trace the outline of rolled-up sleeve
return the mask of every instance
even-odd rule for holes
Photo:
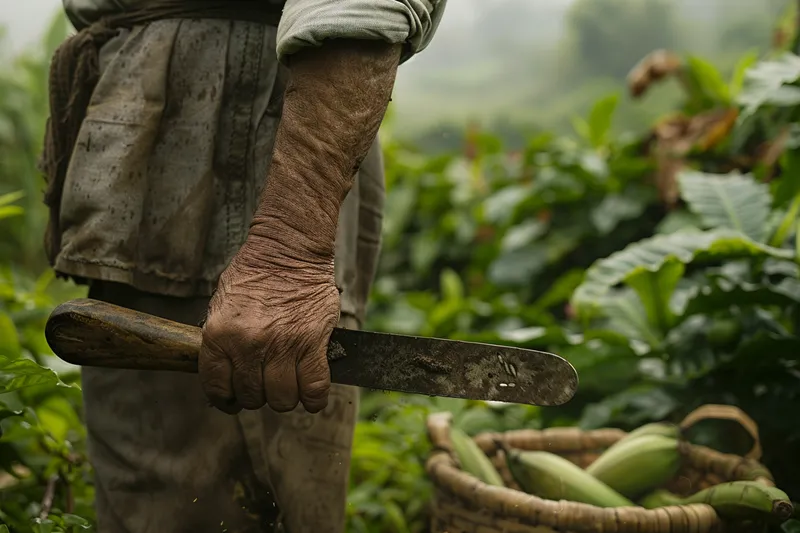
[[[390,43],[404,45],[402,62],[424,49],[430,42],[438,26],[445,8],[446,0],[286,0],[277,34],[277,53],[280,60],[304,48],[319,46],[324,40],[344,38],[353,39],[380,40]]]

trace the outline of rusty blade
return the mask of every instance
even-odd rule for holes
[[[375,389],[436,396],[547,406],[566,404],[574,395],[578,384],[577,372],[568,361],[554,354],[528,349],[472,342],[341,329],[337,328],[331,337],[328,353],[332,382]]]

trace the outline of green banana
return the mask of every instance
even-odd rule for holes
[[[662,485],[674,477],[680,468],[681,460],[678,440],[661,435],[647,433],[620,440],[609,448],[596,460],[586,468],[587,472],[621,494],[629,498],[635,498]]]
[[[796,508],[782,490],[752,481],[736,481],[719,484],[700,491],[693,495],[684,498],[662,489],[656,490],[641,499],[639,503],[642,507],[650,509],[672,505],[685,505],[695,503],[705,503],[713,507],[720,517],[734,519],[759,519],[770,518],[781,522],[787,520],[796,512]]]
[[[630,432],[617,443],[644,435],[659,435],[670,438],[679,439],[681,431],[677,425],[664,422],[655,422],[646,424]]]
[[[713,486],[681,500],[684,504],[697,503],[705,503],[712,506],[719,515],[724,518],[741,519],[767,519],[782,522],[790,518],[795,510],[787,494],[776,487],[769,487],[755,481],[734,481]]]
[[[639,505],[645,508],[650,509],[667,506],[678,505],[683,505],[684,503],[681,497],[663,489],[658,489],[648,494],[639,500]]]
[[[464,431],[457,428],[451,428],[450,435],[453,449],[463,471],[472,475],[486,484],[496,486],[504,486],[504,483],[500,475],[484,452],[478,446],[473,439],[468,436]]]
[[[525,492],[550,500],[566,500],[584,503],[602,507],[614,507],[635,506],[633,503],[571,462],[553,453],[541,451],[517,451],[501,445],[504,449],[508,466],[513,477]]]

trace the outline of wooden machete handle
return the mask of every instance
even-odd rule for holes
[[[202,338],[201,329],[93,299],[78,299],[68,301],[56,307],[49,317],[45,327],[45,337],[52,350],[60,358],[75,365],[139,370],[166,370],[195,373],[199,370],[197,361]]]

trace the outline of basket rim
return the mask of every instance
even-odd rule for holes
[[[448,440],[453,415],[447,411],[428,414],[427,421],[429,437],[433,447],[425,463],[426,472],[433,483],[436,491],[441,491],[472,506],[503,516],[529,522],[533,525],[555,527],[560,525],[545,523],[542,519],[550,512],[557,516],[565,512],[576,513],[588,524],[610,520],[619,522],[617,514],[618,509],[624,509],[628,518],[634,518],[630,532],[638,531],[638,523],[663,520],[668,512],[681,512],[707,518],[715,526],[721,526],[723,522],[710,505],[702,503],[647,509],[643,507],[605,508],[583,503],[563,500],[549,500],[508,487],[491,486],[459,469]],[[629,433],[616,428],[606,428],[585,430],[573,427],[556,427],[543,429],[520,429],[501,432],[483,431],[471,437],[486,452],[494,448],[493,441],[498,438],[507,441],[509,436],[521,438],[551,434],[573,434],[579,437],[603,436],[603,440],[613,443]],[[684,442],[682,446],[685,455],[699,455],[729,462],[733,465],[747,463],[758,465],[770,476],[754,479],[768,485],[772,485],[771,473],[758,461],[754,459],[725,453],[700,445]],[[579,448],[560,452],[585,451],[590,448]],[[626,527],[620,527],[619,532],[628,531]]]
[[[692,514],[696,517],[706,515],[715,526],[723,523],[711,505],[702,503],[647,509],[643,507],[605,508],[589,504],[564,500],[549,500],[507,487],[491,486],[468,474],[459,469],[447,451],[439,450],[431,454],[426,463],[426,471],[433,481],[437,491],[443,491],[460,500],[504,517],[515,519],[535,525],[554,527],[559,525],[544,522],[542,518],[550,512],[557,516],[567,513],[579,514],[589,527],[592,523],[614,521],[621,525],[619,532],[639,531],[639,523],[657,521],[668,513],[667,509],[678,510],[686,514]],[[626,514],[636,520],[621,522],[618,515],[620,509],[625,509]],[[630,524],[629,528],[623,527],[626,523]],[[590,530],[597,530],[592,525]]]

